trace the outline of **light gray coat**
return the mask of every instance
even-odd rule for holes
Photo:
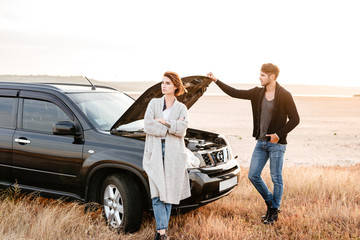
[[[188,122],[187,115],[187,109],[185,105],[175,99],[169,116],[170,128],[158,122],[155,119],[163,118],[162,111],[164,104],[164,96],[161,98],[156,98],[151,100],[148,105],[144,118],[144,128],[146,135],[145,147],[143,161],[143,166],[148,176],[150,185],[151,198],[159,197],[162,202],[173,204],[179,204],[180,200],[187,198],[191,196],[189,178],[186,166],[187,157],[184,139],[186,132]],[[165,136],[165,153],[164,164],[162,158],[162,149],[161,138]]]

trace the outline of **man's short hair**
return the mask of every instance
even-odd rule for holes
[[[262,65],[261,70],[261,71],[265,73],[269,76],[273,74],[275,75],[275,80],[276,80],[279,74],[280,70],[279,70],[278,66],[275,65],[271,63],[266,63]]]

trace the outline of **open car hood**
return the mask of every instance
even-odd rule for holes
[[[120,126],[135,121],[143,119],[145,114],[146,109],[148,104],[152,98],[159,98],[163,96],[161,89],[161,81],[148,89],[136,100],[111,128],[111,132]],[[188,109],[201,97],[206,90],[209,85],[212,81],[210,78],[203,76],[190,76],[182,78],[182,81],[184,86],[188,92],[176,97],[178,101],[182,102],[186,105]]]

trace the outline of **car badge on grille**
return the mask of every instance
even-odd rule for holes
[[[223,151],[219,151],[216,156],[217,156],[218,161],[223,162],[224,162],[224,156]]]

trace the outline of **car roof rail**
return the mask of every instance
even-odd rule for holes
[[[49,88],[56,90],[63,90],[55,85],[66,86],[74,86],[89,87],[89,85],[87,84],[69,83],[65,83],[47,82],[1,82],[0,80],[0,84],[3,85],[15,86],[18,85],[31,87],[36,86],[40,87],[38,86]],[[96,90],[96,87],[101,88],[110,89],[108,90],[113,90],[117,91],[118,90],[112,87],[101,85],[93,85],[95,88]]]
[[[41,83],[39,84],[50,85],[55,85],[70,86],[74,86],[89,87],[89,85],[87,84],[70,83],[56,83],[50,82],[52,83]],[[96,87],[104,88],[112,90],[116,90],[117,91],[117,89],[115,89],[115,88],[103,85],[93,85],[90,87],[94,86],[95,89],[92,90],[96,90]]]

